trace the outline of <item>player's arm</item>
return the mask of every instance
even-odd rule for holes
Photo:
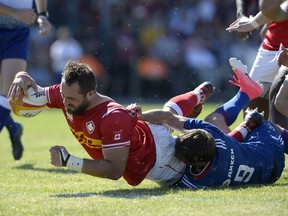
[[[269,17],[269,19],[277,22],[282,21],[288,18],[287,4],[288,4],[287,0],[283,2],[283,0],[272,0],[274,1],[268,0],[259,0],[259,8],[268,19]]]
[[[165,110],[156,109],[143,112],[142,113],[142,108],[139,104],[135,103],[128,105],[127,109],[135,111],[138,115],[138,119],[144,121],[154,124],[160,124],[165,125],[173,129],[178,131],[182,131],[184,128],[184,124],[186,120],[186,118],[181,116],[175,115],[171,112],[167,110],[163,111]]]
[[[47,0],[35,0],[36,7],[37,11],[37,13],[46,17],[48,16],[47,5]]]
[[[65,166],[73,170],[86,174],[97,177],[103,178],[107,178],[112,180],[116,180],[122,177],[124,172],[128,156],[129,151],[129,147],[123,147],[115,149],[108,150],[104,150],[103,154],[105,159],[94,160],[90,159],[84,159],[76,157],[68,153],[65,147],[61,146],[54,146],[50,148],[51,164],[58,167]]]
[[[109,112],[109,111],[102,117],[104,118],[97,120],[100,121],[98,130],[91,134],[92,137],[95,132],[95,137],[101,137],[102,147],[102,151],[103,159],[92,159],[94,160],[80,158],[70,155],[64,147],[55,146],[50,149],[51,157],[51,164],[58,167],[62,166],[66,166],[69,168],[77,171],[83,173],[97,177],[106,178],[113,180],[116,180],[123,176],[127,161],[130,147],[130,143],[132,134],[134,134],[135,124],[134,119],[129,115],[122,109],[116,109]],[[92,154],[93,149],[90,149]]]
[[[39,26],[39,33],[42,35],[47,35],[51,30],[52,26],[48,19],[49,14],[48,16],[47,5],[47,0],[35,0],[36,7],[38,16],[37,21],[37,22]]]
[[[254,0],[236,0],[236,17],[237,17],[236,21],[233,22],[230,26],[237,22],[241,23],[245,23],[249,21],[249,16],[248,12],[251,7],[251,5],[256,1]],[[238,36],[243,40],[245,40],[249,38],[252,33],[253,32],[238,32]]]
[[[108,178],[113,180],[117,180],[123,176],[127,161],[129,152],[129,147],[120,147],[120,148],[108,150],[104,150],[103,153],[104,159],[102,160],[86,160],[84,169],[81,171],[84,173],[95,176],[104,178]]]
[[[16,9],[15,9],[11,7],[0,3],[0,15],[10,16],[14,16],[12,15],[14,14]]]
[[[237,18],[239,18],[243,16],[249,17],[248,16],[248,12],[251,7],[251,5],[256,1],[254,0],[236,0],[236,14]]]
[[[287,117],[288,117],[287,101],[288,99],[288,78],[286,74],[286,77],[279,90],[276,96],[274,104],[276,108],[279,112]]]
[[[186,118],[181,116],[175,115],[171,112],[158,109],[154,109],[156,110],[151,110],[144,112],[141,114],[139,114],[139,119],[153,124],[162,124],[167,126],[173,129],[178,131],[182,131],[184,128],[184,124],[186,120]]]
[[[230,25],[226,30],[226,31],[231,32],[237,31],[238,32],[250,32],[256,29],[265,24],[270,22],[270,21],[261,11],[254,17],[252,17],[247,20],[247,22],[242,22],[244,23],[239,22],[235,22]]]
[[[32,9],[19,9],[13,8],[7,5],[1,4],[0,2],[0,15],[8,16],[20,21],[21,21],[29,25],[32,25],[35,21],[37,17],[37,16],[34,10]]]

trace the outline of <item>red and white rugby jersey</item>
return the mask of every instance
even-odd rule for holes
[[[266,50],[271,50],[275,51],[279,50],[281,42],[283,45],[283,46],[287,48],[288,46],[288,20],[285,20],[281,22],[271,22],[265,35],[265,37],[262,44],[262,48]]]
[[[128,146],[130,147],[127,163],[123,177],[131,185],[137,185],[142,182],[154,164],[156,156],[155,145],[152,134],[148,126],[143,121],[137,121],[137,117],[130,115],[130,112],[126,110],[126,108],[112,100],[103,103],[88,110],[80,116],[74,116],[66,112],[60,92],[60,85],[54,85],[46,88],[46,92],[48,97],[48,102],[47,106],[51,108],[60,108],[63,112],[72,133],[90,156],[94,159],[103,159],[102,149],[110,149]]]

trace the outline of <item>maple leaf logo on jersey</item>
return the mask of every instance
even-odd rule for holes
[[[120,140],[121,139],[122,131],[122,130],[118,131],[113,132],[114,136],[114,140]]]
[[[86,127],[89,134],[93,133],[94,129],[95,131],[95,126],[93,121],[88,121],[90,122],[86,122]]]
[[[133,110],[128,110],[128,114],[132,117],[133,117],[137,116],[137,112]]]

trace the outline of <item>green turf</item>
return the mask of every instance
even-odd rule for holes
[[[23,141],[25,145],[25,151],[23,157],[20,161],[14,161],[12,157],[9,138],[5,128],[0,135],[0,143],[1,147],[0,158],[0,215],[88,215],[119,215],[138,216],[157,215],[162,216],[175,215],[179,216],[198,215],[287,215],[288,207],[288,173],[286,169],[280,180],[272,186],[259,186],[231,189],[216,189],[192,191],[184,191],[160,187],[152,182],[145,180],[141,185],[134,187],[127,185],[123,179],[116,181],[96,178],[62,168],[57,168],[50,165],[49,152],[49,147],[53,145],[65,145],[72,154],[79,157],[88,157],[72,136],[61,113],[56,110],[50,110],[42,113],[38,116],[30,119],[15,118],[23,123],[24,127]],[[200,118],[215,108],[215,103],[213,106],[208,104],[204,106],[204,111]],[[150,108],[146,105],[145,109]]]

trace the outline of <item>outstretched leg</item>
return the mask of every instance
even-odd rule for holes
[[[231,76],[232,80],[229,82],[240,87],[240,88],[236,95],[230,100],[221,106],[212,113],[205,118],[205,121],[209,122],[215,125],[221,129],[227,134],[231,132],[229,126],[234,123],[244,106],[251,100],[261,95],[263,91],[261,85],[249,77],[248,73],[247,68],[243,63],[235,58],[230,58],[229,62],[235,74]]]
[[[26,60],[23,59],[24,56],[21,57],[16,55],[15,58],[8,58],[2,59],[1,63],[0,96],[0,133],[4,126],[8,129],[12,146],[12,153],[15,160],[19,160],[22,156],[23,151],[23,147],[21,141],[22,130],[22,126],[18,123],[14,122],[11,115],[11,109],[8,100],[7,95],[11,84],[17,72],[25,70],[27,65]],[[28,39],[25,43],[23,39],[23,49],[28,45]],[[21,50],[23,51],[16,53],[22,55],[25,49]]]
[[[21,137],[23,132],[23,128],[22,124],[15,122],[11,116],[10,114],[8,117],[5,125],[9,133],[12,146],[12,153],[15,160],[19,160],[22,156],[22,154],[24,150],[24,148],[22,144]]]
[[[203,104],[213,93],[214,88],[212,83],[210,82],[204,82],[195,89],[192,91],[179,95],[176,96],[172,98],[164,105],[163,110],[168,110],[170,111],[174,114],[180,115],[182,116],[195,118],[201,113]]]
[[[243,122],[229,133],[228,134],[228,135],[233,137],[237,140],[241,142],[246,138],[249,132],[259,126],[262,122],[264,116],[264,112],[260,113],[259,113],[257,108],[255,109],[249,109],[249,108],[245,111],[245,115],[246,114]]]

